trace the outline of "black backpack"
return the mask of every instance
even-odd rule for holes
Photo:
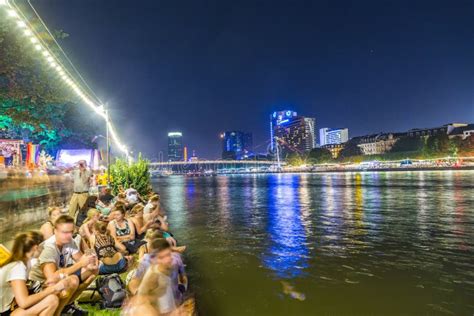
[[[97,279],[97,285],[98,291],[102,298],[101,307],[104,308],[118,308],[122,306],[122,304],[126,297],[126,293],[125,286],[123,282],[118,274],[114,273]]]

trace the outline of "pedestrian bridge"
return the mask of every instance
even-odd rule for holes
[[[199,160],[195,161],[184,161],[162,162],[158,162],[150,163],[149,166],[151,172],[168,171],[179,174],[197,172],[233,173],[242,172],[260,172],[273,171],[277,168],[277,164],[275,161],[249,160]]]

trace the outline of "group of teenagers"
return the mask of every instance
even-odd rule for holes
[[[185,246],[178,247],[176,240],[168,229],[167,217],[160,205],[160,197],[156,194],[151,195],[146,203],[134,189],[120,190],[117,196],[113,196],[109,188],[104,187],[98,196],[88,195],[83,202],[69,208],[69,213],[58,207],[48,208],[48,218],[38,231],[30,231],[19,233],[14,239],[10,255],[0,266],[0,315],[86,315],[87,311],[83,310],[76,302],[83,292],[92,286],[94,281],[104,275],[127,273],[126,282],[128,297],[122,308],[122,315],[183,315],[181,307],[187,290],[188,282],[181,255],[185,250]],[[78,202],[77,194],[85,194],[76,190],[70,204]]]

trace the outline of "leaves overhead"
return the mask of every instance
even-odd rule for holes
[[[20,28],[16,26],[12,20],[5,17],[4,12],[0,10],[0,137],[19,138],[43,145],[45,149],[51,152],[60,145],[71,143],[77,143],[92,147],[90,141],[97,132],[97,126],[89,118],[82,107],[73,103],[73,97],[69,89],[58,76],[57,72],[50,67],[38,53]],[[29,21],[37,32],[37,36],[48,45],[55,55],[59,55],[55,49],[54,39],[45,31],[41,31],[40,22],[31,17]],[[57,40],[66,39],[69,35],[61,30],[52,31]]]

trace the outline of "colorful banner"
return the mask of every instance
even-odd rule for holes
[[[34,167],[38,164],[40,152],[40,145],[37,145],[31,143],[31,142],[27,144],[27,146],[26,165],[30,167]]]

